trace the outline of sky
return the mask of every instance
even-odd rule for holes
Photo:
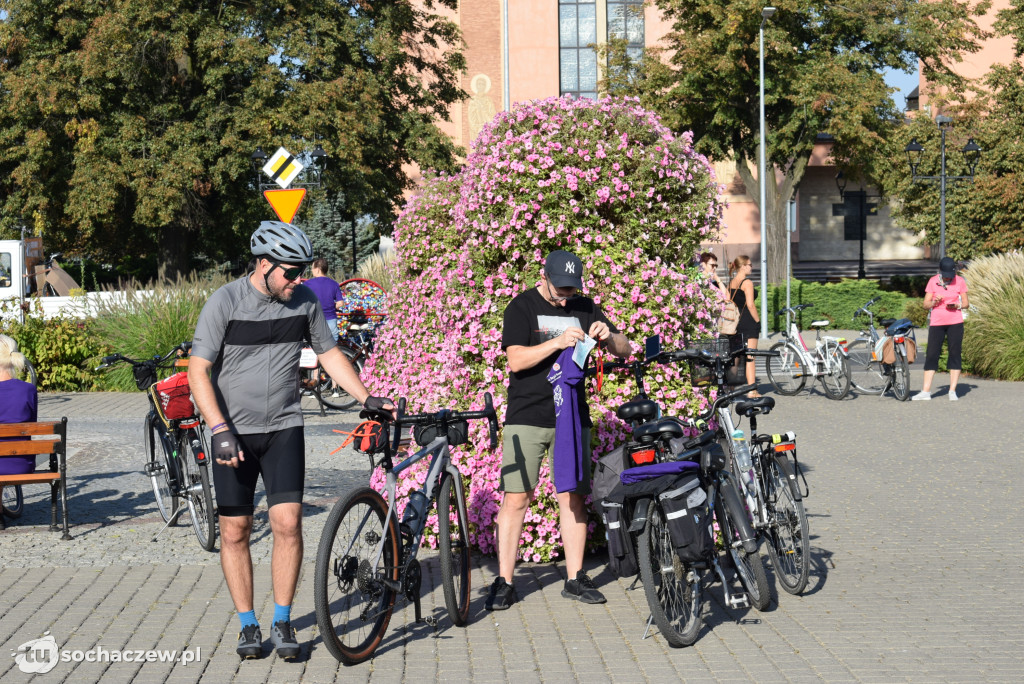
[[[898,88],[899,92],[893,95],[897,108],[902,112],[905,108],[905,99],[910,93],[919,83],[919,75],[916,68],[913,73],[909,74],[903,72],[892,70],[888,70],[885,76],[886,83],[892,87]]]

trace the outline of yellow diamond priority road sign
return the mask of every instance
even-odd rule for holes
[[[280,147],[271,157],[263,167],[263,172],[282,188],[287,188],[303,169],[303,165],[292,155],[285,148]]]

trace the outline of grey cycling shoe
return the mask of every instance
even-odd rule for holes
[[[272,624],[271,635],[271,640],[276,651],[279,657],[289,659],[296,658],[300,653],[300,648],[296,638],[295,630],[291,626],[290,621],[279,621]]]
[[[239,634],[238,645],[235,652],[243,659],[250,659],[262,657],[262,635],[259,625],[247,625]]]

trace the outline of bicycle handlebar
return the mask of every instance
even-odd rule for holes
[[[133,359],[118,353],[106,356],[101,359],[101,365],[94,370],[100,370],[108,368],[118,362],[126,362],[136,367],[152,364],[154,368],[166,361],[176,354],[183,355],[188,355],[192,347],[192,340],[180,343],[166,354],[162,356],[156,355],[150,358],[142,360]]]
[[[880,300],[882,296],[876,296],[870,300],[855,312],[851,320],[855,321],[862,313],[870,317],[874,315],[868,308]]]
[[[778,311],[775,315],[782,315],[788,312],[794,313],[795,314],[802,310],[809,308],[813,308],[814,304],[812,303],[804,303],[806,304],[801,304],[790,307],[786,307]]]
[[[406,414],[405,410],[407,403],[405,398],[398,399],[396,416],[385,410],[362,410],[359,415],[364,418],[373,418],[392,423],[397,427],[412,425],[436,425],[445,429],[453,423],[465,420],[487,419],[489,424],[489,447],[494,450],[497,446],[497,418],[491,394],[484,392],[484,399],[485,408],[481,410],[469,411],[453,411],[449,409],[443,409],[430,413]],[[392,451],[397,452],[401,434],[401,430],[395,430],[392,445]]]

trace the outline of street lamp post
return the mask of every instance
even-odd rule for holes
[[[765,131],[764,90],[764,27],[766,22],[776,11],[776,7],[764,7],[761,14],[762,18],[759,31],[759,106],[760,152],[759,157],[760,167],[759,171],[760,199],[760,290],[761,302],[760,323],[761,327],[760,334],[760,339],[767,339],[767,270],[766,247],[767,243],[766,234],[767,227],[766,202],[766,154]]]
[[[935,120],[940,132],[940,154],[941,158],[940,175],[936,176],[930,176],[918,175],[917,171],[925,148],[917,142],[915,137],[905,148],[912,175],[912,181],[938,182],[940,190],[940,259],[946,257],[946,190],[948,181],[973,181],[980,156],[981,149],[971,137],[961,150],[969,170],[969,175],[963,176],[948,176],[946,166],[946,131],[952,127],[952,117],[939,115]]]

